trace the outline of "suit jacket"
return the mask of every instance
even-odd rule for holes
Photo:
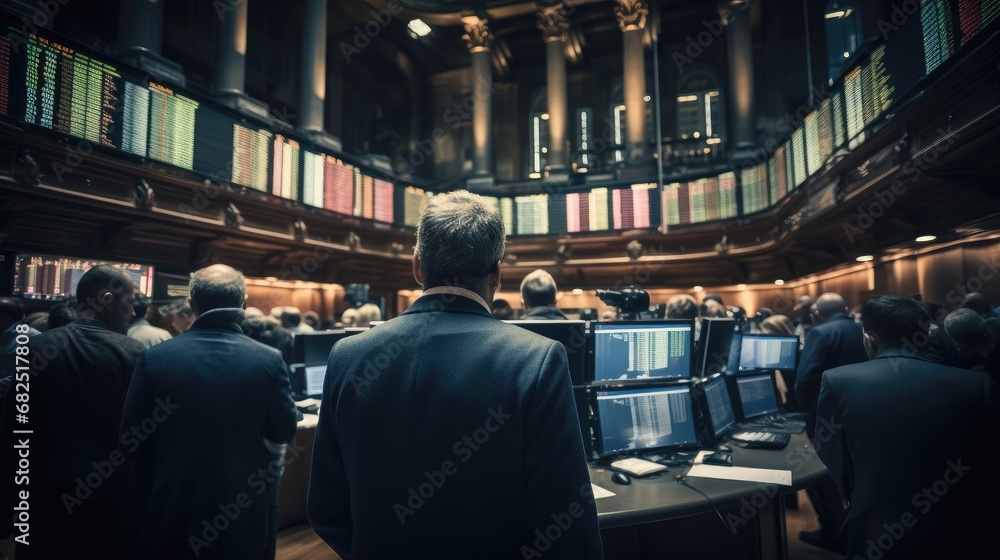
[[[555,306],[545,306],[541,307],[535,307],[528,311],[523,317],[523,319],[530,320],[566,320],[567,318],[565,314]]]
[[[7,456],[15,443],[23,438],[28,443],[30,465],[26,479],[28,486],[19,485],[16,490],[29,490],[30,516],[30,546],[18,547],[17,558],[122,558],[124,537],[131,518],[134,495],[134,473],[119,452],[119,426],[125,398],[135,362],[144,349],[142,345],[122,334],[110,331],[102,321],[77,316],[68,325],[33,336],[28,344],[31,365],[29,384],[13,383],[4,407],[2,452]],[[17,394],[29,389],[28,424],[16,422]],[[18,457],[12,455],[3,480],[12,480]],[[33,430],[32,435],[11,434],[12,429]]]
[[[129,548],[134,558],[252,558],[266,546],[269,509],[267,490],[284,463],[268,449],[264,439],[281,443],[290,441],[296,432],[296,410],[290,392],[287,370],[278,352],[245,336],[236,324],[244,318],[241,309],[214,309],[201,314],[187,332],[146,350],[136,367],[121,421],[122,449],[135,463],[139,482],[138,509]]]
[[[846,314],[839,313],[832,316],[823,323],[810,329],[807,334],[797,370],[795,392],[799,407],[806,412],[807,433],[811,438],[814,434],[816,418],[815,413],[823,372],[841,366],[867,361],[868,357],[864,347],[862,327]]]
[[[906,558],[925,557],[938,544],[953,557],[983,534],[981,522],[990,519],[988,495],[995,495],[995,487],[986,483],[995,476],[995,466],[978,450],[993,444],[979,441],[978,427],[988,427],[986,416],[990,391],[988,375],[935,364],[893,348],[871,361],[828,370],[824,375],[818,406],[816,449],[850,507],[845,523],[849,558],[860,557]]]
[[[437,294],[423,296],[399,317],[365,333],[337,341],[331,354],[315,441],[308,499],[309,520],[317,533],[344,558],[522,558],[544,553],[546,558],[601,558],[602,545],[564,346],[516,326],[497,321],[479,304],[462,296]]]

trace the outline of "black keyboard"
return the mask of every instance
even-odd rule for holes
[[[742,444],[747,448],[772,449],[782,449],[787,446],[790,440],[790,434],[772,433],[760,431],[739,431],[729,435],[732,439]]]
[[[789,417],[779,414],[771,414],[744,422],[741,426],[745,429],[751,430],[755,429],[780,434],[795,434],[804,433],[806,426],[805,420],[795,417]]]

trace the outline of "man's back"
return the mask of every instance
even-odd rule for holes
[[[17,429],[30,429],[31,473],[31,546],[19,552],[19,557],[52,557],[72,551],[82,542],[103,542],[108,548],[101,553],[113,559],[124,537],[123,529],[131,520],[133,473],[119,453],[119,426],[125,397],[135,362],[144,349],[141,344],[119,333],[110,331],[102,322],[89,318],[76,318],[69,325],[36,335],[29,343],[31,365],[29,422],[25,425],[13,425],[17,390],[12,385],[4,415],[4,425]]]
[[[558,557],[599,558],[601,544],[564,349],[556,343],[495,320],[476,303],[462,297],[425,295],[401,316],[369,332],[339,341],[331,355],[314,452],[309,497],[310,520],[318,534],[339,551],[351,552],[354,558],[407,557],[523,557],[527,547]],[[556,525],[561,538],[544,537],[549,525]]]
[[[940,541],[953,549],[968,538],[950,531],[970,527],[970,522],[983,514],[967,507],[966,497],[977,495],[984,475],[991,475],[992,465],[978,463],[976,451],[967,444],[982,446],[984,441],[966,442],[985,422],[990,379],[985,374],[952,368],[905,356],[898,350],[888,350],[870,362],[846,366],[825,372],[818,408],[817,450],[842,492],[852,500],[847,520],[850,554],[866,555],[871,540],[884,551],[891,540],[893,554],[905,555],[921,538],[924,545]],[[950,522],[948,530],[942,529],[942,522]]]
[[[139,507],[134,545],[143,557],[183,558],[188,557],[247,557],[265,546],[268,503],[265,482],[273,478],[278,466],[262,438],[278,442],[290,441],[295,431],[295,413],[284,365],[278,353],[241,333],[234,324],[243,316],[237,309],[218,309],[201,314],[188,332],[150,348],[138,363],[122,421],[123,447],[135,461],[140,480]],[[225,530],[209,527],[217,515],[229,515]],[[235,519],[226,510],[231,504],[239,514]],[[155,420],[155,430],[149,430],[147,418]]]
[[[862,327],[845,314],[839,312],[822,324],[812,328],[807,335],[797,371],[795,390],[800,405],[807,413],[808,434],[813,435],[816,405],[821,385],[823,371],[846,365],[867,361],[868,357],[863,345]]]

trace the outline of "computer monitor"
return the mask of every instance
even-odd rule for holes
[[[507,320],[506,323],[510,323],[545,337],[562,343],[567,353],[573,386],[584,385],[593,379],[593,374],[587,370],[587,353],[588,347],[586,333],[586,321],[574,320]]]
[[[789,336],[754,334],[744,334],[742,338],[739,362],[739,371],[769,370],[796,371],[799,347],[799,339],[795,336]]]
[[[706,437],[708,445],[715,445],[736,422],[736,414],[725,376],[718,373],[696,386],[695,392],[699,395],[702,409],[702,416],[705,421]]]
[[[294,335],[292,346],[292,364],[326,363],[332,348],[337,341],[352,334],[343,329],[309,333],[298,333]]]
[[[683,379],[692,375],[692,357],[693,323],[689,320],[655,320],[651,321],[622,321],[595,323],[593,336],[594,380]]]
[[[323,394],[323,387],[327,371],[327,363],[317,363],[315,364],[293,364],[290,368],[290,383],[293,396],[297,401],[306,398],[322,399]]]
[[[733,338],[736,333],[736,320],[729,318],[704,318],[701,324],[701,334],[699,342],[698,360],[698,372],[703,378],[715,373],[726,372],[728,368]]]
[[[149,265],[104,260],[53,256],[30,253],[18,254],[14,261],[13,295],[18,295],[25,299],[60,300],[76,296],[77,286],[84,274],[94,266],[105,264],[121,268],[135,283],[139,291],[149,298],[153,296],[154,267]]]
[[[690,386],[677,384],[666,386],[602,388],[593,390],[598,431],[596,439],[598,454],[602,457],[618,454],[664,448],[697,447],[697,441]]]
[[[773,372],[755,375],[738,376],[734,379],[739,399],[741,421],[779,412],[780,408],[778,401],[776,385]]]

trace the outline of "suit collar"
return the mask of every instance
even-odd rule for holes
[[[851,320],[853,323],[853,319],[845,313],[841,312],[842,313],[837,313],[832,316],[824,321],[824,324],[829,323],[834,321],[845,320]]]
[[[242,308],[217,308],[205,312],[199,315],[189,330],[200,329],[220,329],[229,330],[242,333],[243,332],[239,325],[243,321],[244,317]]]
[[[414,302],[403,314],[409,314],[435,312],[440,312],[463,313],[483,316],[492,318],[492,315],[483,308],[481,304],[469,298],[459,295],[451,294],[437,293],[423,295]]]
[[[904,358],[915,359],[925,361],[930,361],[924,357],[913,351],[908,351],[901,348],[887,348],[873,359],[879,359]]]

